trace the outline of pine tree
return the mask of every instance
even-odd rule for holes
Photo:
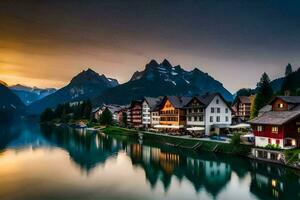
[[[40,118],[40,122],[46,122],[50,121],[54,119],[55,115],[52,109],[48,108],[46,109],[41,113]]]
[[[112,113],[106,108],[102,113],[99,118],[99,123],[102,125],[111,125],[113,121],[112,118]]]
[[[127,113],[126,112],[122,112],[122,125],[125,127],[127,127]]]
[[[260,109],[269,103],[269,102],[273,96],[273,90],[270,84],[270,80],[268,75],[265,73],[264,72],[260,80],[260,82],[256,85],[258,86],[258,90],[256,96],[254,100],[254,104],[251,111],[251,118],[253,118],[257,116]]]
[[[292,67],[290,63],[288,63],[285,70],[285,75],[286,77],[292,73],[293,72]]]
[[[86,119],[90,119],[91,118],[92,106],[91,101],[89,100],[84,103],[83,115],[82,117]]]

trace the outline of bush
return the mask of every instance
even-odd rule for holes
[[[234,133],[232,137],[231,138],[231,139],[230,143],[234,145],[240,145],[241,141],[240,136],[242,135],[239,133]]]
[[[265,146],[266,149],[275,150],[279,150],[280,148],[278,144],[269,144]]]

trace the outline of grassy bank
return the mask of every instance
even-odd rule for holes
[[[112,126],[109,126],[107,127],[102,130],[105,134],[109,134],[122,135],[133,136],[138,134],[139,133],[135,130],[124,128]]]
[[[174,137],[174,136],[159,134],[154,134],[156,133],[142,131],[144,140],[151,141],[151,140],[157,143],[160,143],[164,145],[168,145],[181,148],[204,151],[220,153],[239,155],[244,156],[248,156],[252,147],[245,145],[235,145],[227,143],[223,143],[215,141],[202,141],[198,139],[194,138]],[[139,133],[135,130],[117,127],[108,127],[103,130],[104,133],[109,134],[127,135],[130,136],[136,135]]]

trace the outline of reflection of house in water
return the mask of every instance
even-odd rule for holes
[[[231,177],[231,172],[232,170],[229,164],[212,158],[210,158],[214,160],[209,160],[207,156],[206,159],[200,160],[202,159],[196,159],[189,157],[187,159],[187,171],[186,173],[189,180],[193,182],[196,190],[198,192],[202,185],[206,190],[214,196],[218,196],[217,195],[224,187],[229,181]],[[192,172],[192,175],[189,174]],[[195,179],[197,180],[192,180]]]
[[[182,180],[183,177],[186,177],[194,186],[196,191],[198,191],[203,187],[210,193],[214,196],[216,196],[228,182],[231,176],[231,168],[229,164],[221,161],[212,156],[211,157],[207,156],[202,160],[201,159],[189,157],[185,155],[180,155],[179,153],[170,151],[171,150],[164,151],[161,149],[147,146],[143,146],[139,144],[133,144],[127,149],[131,149],[126,153],[131,157],[133,165],[137,165],[141,167],[145,170],[146,178],[154,188],[159,179],[164,186],[166,192],[171,183],[172,176],[175,176],[178,180]]]
[[[294,176],[290,173],[288,168],[282,168],[277,166],[267,165],[263,163],[254,162],[253,164],[252,162],[253,172],[251,175],[252,179],[250,187],[250,191],[254,194],[259,198],[264,199],[300,199],[300,190],[299,192],[300,180],[298,176]]]

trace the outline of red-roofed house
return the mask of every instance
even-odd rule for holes
[[[253,129],[255,137],[255,145],[260,147],[264,147],[269,144],[273,144],[277,145],[282,148],[300,147],[300,96],[278,96],[271,101],[270,104],[272,106],[270,111],[264,112],[254,119],[249,121]]]

